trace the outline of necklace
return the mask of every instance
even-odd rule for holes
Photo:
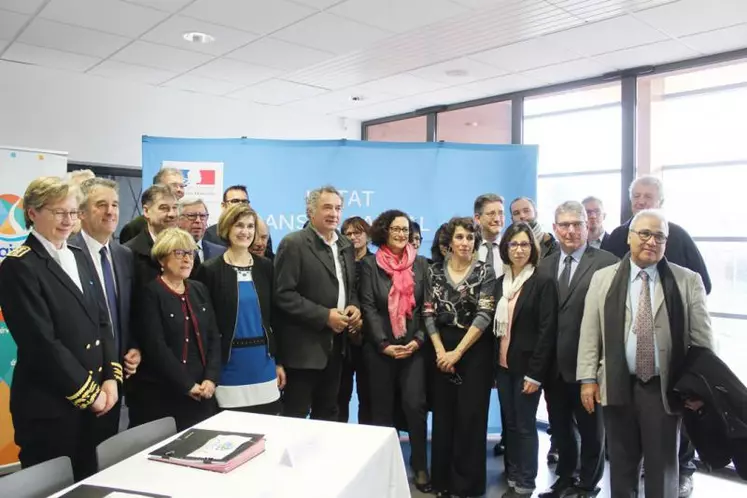
[[[465,267],[461,268],[457,268],[455,263],[453,259],[451,259],[449,263],[450,267],[454,272],[461,273],[465,271],[471,266],[471,262],[468,263]]]
[[[235,262],[231,256],[231,254],[227,251],[225,254],[225,259],[227,263],[233,266],[238,267],[249,267],[253,266],[253,258],[251,254],[247,250],[248,258],[247,263],[245,264],[241,264],[237,262]]]

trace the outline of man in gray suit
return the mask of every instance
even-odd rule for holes
[[[83,182],[80,187],[82,195],[79,214],[82,231],[70,237],[69,243],[82,249],[96,271],[101,299],[109,312],[118,357],[124,368],[125,379],[135,373],[141,360],[141,355],[137,345],[131,336],[130,325],[130,310],[134,270],[134,258],[130,249],[111,240],[119,222],[119,199],[116,181],[100,178],[93,178]],[[124,393],[120,393],[118,404],[104,416],[105,431],[110,436],[117,433],[120,425],[120,406]]]
[[[608,252],[597,249],[588,244],[587,214],[583,205],[576,201],[567,201],[556,208],[553,228],[561,250],[542,259],[537,270],[554,278],[558,285],[558,326],[556,362],[545,386],[548,403],[550,420],[559,455],[556,473],[559,477],[550,490],[540,494],[540,498],[558,498],[572,496],[579,498],[595,496],[598,491],[597,484],[602,478],[604,466],[604,426],[600,409],[590,414],[582,406],[580,396],[580,386],[576,380],[577,354],[580,330],[586,296],[592,276],[597,270],[618,263],[618,258]],[[575,481],[579,452],[575,435],[576,425],[581,439],[581,452],[579,479]]]
[[[356,294],[354,250],[352,244],[337,231],[342,211],[342,196],[334,187],[326,186],[310,192],[307,198],[307,214],[310,222],[304,229],[287,235],[280,243],[275,260],[275,303],[278,310],[277,328],[278,342],[286,371],[287,381],[284,393],[284,415],[305,418],[310,412],[313,419],[338,421],[337,402],[346,330],[359,331],[362,324],[358,298]]]
[[[689,345],[712,348],[712,334],[703,282],[698,274],[669,262],[664,258],[669,226],[663,214],[657,210],[642,210],[633,218],[628,232],[629,253],[617,264],[595,272],[586,299],[578,353],[577,379],[582,383],[581,393],[582,403],[590,414],[596,410],[596,403],[602,403],[609,444],[611,498],[629,498],[638,495],[641,460],[645,459],[645,495],[660,498],[678,498],[678,447],[681,407],[670,392]]]

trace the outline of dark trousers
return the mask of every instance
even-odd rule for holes
[[[355,386],[359,404],[358,409],[358,423],[363,424],[371,424],[371,405],[370,384],[363,355],[363,346],[359,346],[351,344],[348,351],[348,355],[343,361],[338,400],[339,421],[347,423],[349,420],[349,407],[352,396],[355,377]]]
[[[692,476],[697,469],[695,462],[695,448],[685,430],[685,425],[683,423],[680,429],[680,442],[678,454],[679,466],[679,476]]]
[[[100,420],[89,410],[80,411],[76,409],[60,417],[50,418],[30,418],[13,416],[13,423],[15,431],[15,442],[20,448],[20,461],[23,469],[61,456],[66,456],[71,458],[75,480],[80,481],[97,472],[97,465],[95,451],[96,446],[106,438],[101,429]]]
[[[486,492],[486,444],[489,401],[492,384],[493,338],[485,332],[463,356],[456,366],[458,377],[438,371],[434,374],[434,387],[432,445],[432,483],[435,490],[450,491],[453,495],[478,496]],[[464,335],[464,330],[443,327],[439,333],[447,351],[453,350]]]
[[[338,394],[340,382],[342,365],[342,355],[338,352],[330,354],[326,367],[320,370],[285,368],[287,382],[284,390],[283,403],[283,415],[288,417],[305,418],[310,415],[311,419],[331,421],[338,421]]]
[[[630,383],[632,402],[624,406],[608,406],[603,409],[608,437],[610,464],[610,478],[611,498],[629,498],[638,496],[641,461],[645,459],[645,496],[661,498],[677,498],[679,485],[678,474],[678,434],[680,422],[679,417],[665,413],[662,400],[660,379],[656,377],[644,385],[631,377],[620,381]]]
[[[506,427],[505,433],[506,459],[508,480],[514,482],[517,488],[523,491],[534,490],[538,469],[538,455],[539,439],[536,426],[536,416],[541,394],[541,389],[529,395],[523,393],[524,375],[513,373],[504,368],[499,368],[497,375],[498,390],[501,404],[504,408]]]
[[[546,397],[551,400],[549,407],[549,417],[559,453],[559,460],[556,471],[559,477],[569,479],[575,475],[579,454],[576,433],[576,427],[581,439],[580,452],[580,487],[592,491],[602,478],[604,469],[604,422],[601,406],[597,405],[595,412],[590,415],[583,407],[580,396],[580,384],[566,382],[558,376],[545,384]]]
[[[166,417],[174,417],[178,431],[184,430],[201,422],[217,413],[217,404],[214,398],[197,401],[185,394],[174,392],[171,388],[148,382],[140,381],[128,393],[127,401],[129,410],[130,428]]]
[[[235,407],[223,409],[219,409],[221,412],[226,410],[265,415],[280,415],[282,411],[282,404],[280,399],[276,400],[276,401],[260,405],[241,407]]]
[[[376,347],[370,344],[364,344],[363,352],[367,368],[375,374],[370,376],[370,388],[372,407],[372,424],[395,428],[395,406],[401,406],[407,424],[412,452],[411,465],[416,472],[428,471],[426,446],[427,436],[427,417],[425,391],[425,367],[423,354],[418,351],[408,358],[396,360],[377,351]]]

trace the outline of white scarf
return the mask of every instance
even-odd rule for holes
[[[509,303],[521,289],[525,282],[533,275],[535,268],[532,264],[527,264],[521,271],[518,276],[514,279],[512,270],[506,264],[502,286],[502,296],[498,303],[494,323],[494,334],[497,338],[505,336],[508,328],[509,315],[508,311]]]

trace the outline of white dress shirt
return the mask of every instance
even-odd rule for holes
[[[336,277],[338,282],[338,292],[337,309],[344,310],[346,306],[345,280],[342,267],[340,260],[339,248],[338,241],[339,237],[337,232],[332,232],[332,238],[328,242],[312,225],[312,228],[324,243],[330,247],[332,251]]]
[[[71,250],[67,247],[67,243],[63,242],[62,247],[58,250],[54,244],[36,231],[32,229],[31,233],[38,239],[50,255],[54,261],[58,263],[63,270],[71,279],[82,293],[83,291],[76,259]]]
[[[630,303],[632,317],[630,330],[628,331],[626,343],[626,355],[629,371],[632,375],[636,375],[636,359],[637,337],[635,333],[635,322],[639,300],[643,282],[639,275],[641,268],[631,261],[630,265],[631,267],[628,298]],[[655,264],[643,270],[649,275],[649,280],[652,314],[655,319],[656,311],[654,307],[654,298],[658,274]],[[655,366],[654,375],[659,375],[660,370],[659,365],[659,354],[657,337],[654,329],[654,352]]]

